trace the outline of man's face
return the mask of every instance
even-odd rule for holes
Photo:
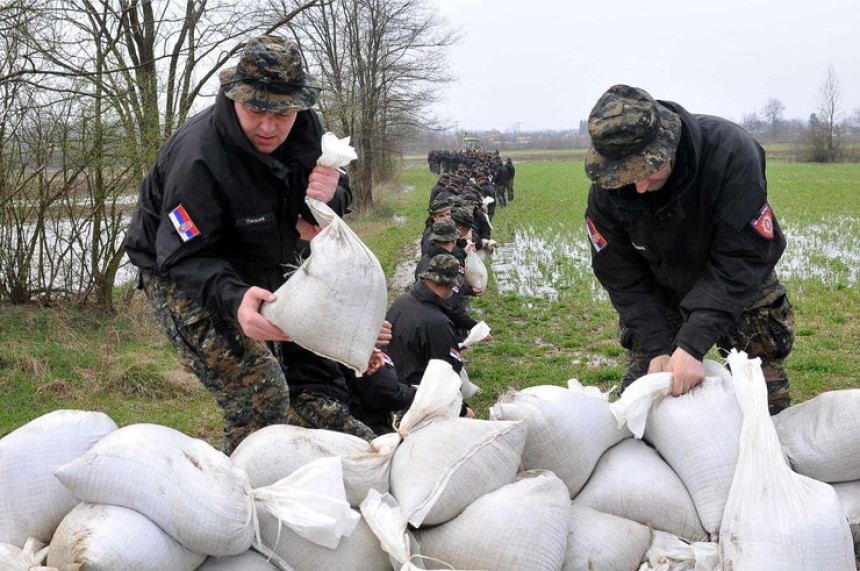
[[[451,220],[451,210],[447,209],[441,212],[437,213],[431,215],[432,220],[435,221],[446,219]]]
[[[637,193],[641,194],[647,192],[659,190],[665,185],[672,172],[673,161],[670,160],[665,167],[646,178],[636,182],[635,185]]]
[[[272,153],[285,142],[296,120],[297,112],[295,111],[284,113],[257,110],[239,102],[234,102],[235,111],[241,128],[246,137],[255,149],[263,153]]]

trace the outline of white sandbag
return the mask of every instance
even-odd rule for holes
[[[406,436],[396,450],[392,459],[390,477],[390,490],[413,526],[441,524],[452,519],[479,497],[513,481],[520,465],[523,448],[527,434],[525,425],[519,422],[488,421],[464,418],[452,418],[428,424]]]
[[[254,547],[266,556],[280,568],[304,571],[351,571],[359,568],[365,571],[386,571],[392,569],[387,554],[382,548],[379,541],[365,521],[359,520],[353,531],[347,536],[342,537],[336,548],[332,549],[314,543],[303,538],[285,526],[280,526],[278,520],[265,509],[261,509],[259,515],[261,542],[255,542]]]
[[[0,439],[0,542],[22,547],[31,536],[45,543],[50,541],[54,531],[62,519],[78,502],[72,493],[54,478],[51,467],[74,459],[88,450],[103,437],[117,428],[113,420],[103,413],[73,410],[57,410],[34,419]]]
[[[846,389],[822,393],[807,401],[791,406],[772,418],[780,444],[792,467],[796,472],[824,482],[840,482],[860,480],[860,389]]]
[[[342,363],[360,375],[366,370],[387,311],[387,283],[383,269],[373,253],[335,212],[322,202],[307,197],[307,202],[314,216],[323,228],[311,241],[311,254],[283,285],[274,292],[278,299],[274,303],[263,302],[261,314],[284,331],[294,342],[319,355]]]
[[[680,397],[664,397],[662,386],[652,398],[645,396],[652,404],[648,413],[643,436],[662,456],[684,483],[692,498],[703,526],[709,533],[712,540],[716,540],[737,461],[741,420],[740,410],[734,393],[732,377],[721,364],[705,359],[705,380]],[[618,410],[623,409],[626,400],[635,396],[629,389],[612,405]],[[646,387],[649,375],[635,382],[632,387],[642,382]],[[658,378],[665,379],[661,373]]]
[[[30,571],[31,569],[48,570],[48,567],[41,567],[47,555],[49,549],[40,541],[32,537],[27,539],[22,547],[4,543],[0,543],[0,568],[4,571]]]
[[[359,506],[371,488],[384,493],[388,491],[389,467],[391,457],[400,439],[396,434],[383,435],[370,442],[350,434],[321,429],[311,429],[290,425],[272,425],[256,431],[243,440],[231,455],[232,464],[248,473],[252,489],[271,485],[312,461],[324,457],[338,456],[342,458],[343,476],[348,500],[353,507]]]
[[[567,489],[563,482],[549,471],[523,472],[516,481],[478,498],[454,519],[442,525],[418,529],[414,533],[427,567],[440,569],[490,569],[499,571],[510,570],[514,571],[546,569],[561,569],[565,561],[569,523],[569,502]]]
[[[426,425],[444,419],[458,418],[463,400],[460,388],[462,381],[449,362],[438,359],[431,359],[428,364],[411,405],[403,417],[398,427],[397,432],[402,438]]]
[[[486,290],[488,279],[488,271],[481,257],[473,250],[466,254],[465,260],[464,277],[465,283],[478,290]]]
[[[630,438],[624,440],[607,450],[598,462],[589,480],[572,502],[578,506],[583,506],[638,522],[656,529],[667,531],[689,541],[705,541],[709,536],[702,526],[689,493],[679,478],[654,449],[641,440]]]
[[[852,482],[843,482],[832,484],[837,496],[840,504],[844,512],[851,529],[854,543],[856,544],[860,543],[860,479]]]
[[[278,571],[278,567],[274,563],[270,562],[266,556],[252,549],[238,555],[217,557],[213,556],[208,557],[204,563],[196,571]]]
[[[570,504],[570,529],[568,535],[566,554],[563,571],[597,570],[629,570],[637,568],[651,542],[651,529],[644,525],[630,520],[584,507]]]
[[[586,482],[602,454],[611,447],[631,435],[629,429],[617,427],[607,400],[608,395],[603,395],[598,391],[590,391],[572,379],[568,388],[552,385],[535,386],[503,395],[490,410],[490,418],[497,420],[523,420],[527,426],[527,439],[523,450],[522,469],[543,469],[552,471],[567,484],[570,497],[575,496]]]
[[[114,431],[80,457],[56,469],[55,476],[82,501],[127,507],[144,514],[172,537],[191,550],[209,555],[234,555],[246,551],[251,545],[253,532],[252,519],[254,506],[247,474],[234,466],[228,457],[205,442],[168,427],[151,424],[133,424]]]
[[[698,542],[688,543],[673,535],[659,530],[654,530],[652,542],[645,555],[645,562],[638,571],[722,571],[718,544],[711,542]]]
[[[87,571],[110,571],[125,570],[146,571],[188,571],[196,569],[205,559],[205,555],[196,553],[184,547],[147,518],[136,511],[118,506],[81,503],[66,516],[58,527],[51,542],[48,557],[48,564],[61,569],[77,564]]]
[[[732,350],[728,358],[743,419],[738,460],[720,531],[720,546],[724,568],[739,570],[837,570],[854,571],[855,565],[852,537],[837,496],[832,486],[793,472],[783,457],[776,431],[768,411],[766,386],[759,359],[749,360],[746,354]]]

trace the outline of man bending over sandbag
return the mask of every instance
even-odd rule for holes
[[[142,185],[138,204],[124,242],[130,259],[139,269],[139,285],[148,297],[158,321],[190,368],[212,393],[225,414],[224,451],[228,454],[251,432],[267,425],[286,422],[289,399],[286,381],[272,350],[274,344],[290,340],[282,331],[259,314],[261,303],[275,300],[272,292],[285,282],[284,266],[295,264],[294,251],[301,231],[310,231],[316,222],[305,204],[306,195],[325,202],[341,216],[351,201],[351,193],[337,169],[314,165],[320,155],[323,130],[313,109],[321,86],[302,68],[302,56],[294,42],[276,36],[260,36],[247,41],[237,65],[220,73],[221,88],[213,105],[191,118],[169,138]]]
[[[593,183],[590,189],[585,223],[592,243],[592,267],[619,314],[620,343],[628,350],[629,368],[622,381],[622,390],[645,373],[673,372],[673,395],[683,394],[704,379],[703,356],[713,347],[739,349],[761,358],[772,415],[789,406],[789,381],[783,365],[794,341],[794,315],[785,290],[774,269],[787,244],[768,201],[764,151],[746,130],[722,118],[692,114],[676,103],[654,100],[645,90],[618,84],[603,94],[591,112],[587,126],[593,143],[586,156],[585,170]]]

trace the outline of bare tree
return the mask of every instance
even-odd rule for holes
[[[778,99],[773,97],[768,99],[761,111],[762,116],[764,117],[769,126],[768,132],[771,137],[777,137],[780,135],[783,116],[785,109],[785,105]]]
[[[751,134],[756,134],[761,131],[762,125],[762,121],[756,112],[752,112],[743,115],[741,126]]]
[[[337,0],[329,5],[304,12],[289,25],[314,70],[318,72],[325,87],[319,105],[324,122],[342,135],[350,135],[360,157],[352,171],[356,211],[372,210],[374,202],[374,186],[393,175],[393,159],[403,136],[410,128],[430,125],[434,121],[425,111],[435,99],[436,87],[447,80],[444,50],[458,39],[458,32],[445,24],[427,0]],[[286,0],[275,8],[283,12],[294,5],[294,0]]]
[[[832,65],[828,65],[826,76],[821,86],[816,111],[810,117],[807,134],[809,141],[810,157],[813,162],[837,162],[841,154],[841,140],[842,136],[840,123],[843,113],[841,107],[842,87]]]
[[[64,294],[107,307],[112,305],[113,285],[124,254],[121,244],[129,207],[124,198],[134,191],[146,169],[152,163],[164,139],[190,114],[197,100],[213,92],[210,79],[238,49],[239,39],[281,28],[296,14],[326,0],[301,0],[292,9],[268,21],[256,2],[239,4],[227,0],[37,0],[24,4],[3,4],[1,29],[5,50],[0,57],[0,111],[7,120],[0,124],[0,204],[13,204],[0,221],[0,244],[3,248],[6,287],[0,287],[0,295],[18,301]]]

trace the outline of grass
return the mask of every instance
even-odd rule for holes
[[[615,340],[616,314],[588,269],[583,215],[588,187],[580,159],[517,162],[516,201],[496,214],[493,237],[505,246],[494,256],[497,267],[504,255],[513,253],[507,271],[493,271],[485,296],[472,302],[479,314],[491,326],[496,342],[478,345],[466,352],[470,378],[484,390],[469,402],[482,418],[501,393],[536,384],[563,384],[570,378],[608,390],[624,372],[623,353]],[[0,386],[5,398],[0,414],[0,436],[45,413],[60,408],[101,410],[121,425],[139,422],[160,423],[218,444],[222,419],[208,392],[180,366],[172,348],[155,327],[142,296],[127,289],[120,292],[122,310],[114,315],[67,307],[0,306]],[[795,402],[809,399],[823,391],[856,387],[860,360],[857,354],[859,291],[857,283],[860,165],[769,164],[770,201],[791,242],[779,268],[796,310],[797,342],[786,364]],[[390,278],[423,229],[428,193],[436,177],[424,169],[404,170],[400,184],[382,191],[376,215],[350,220],[350,224],[377,256]],[[525,287],[551,284],[556,292],[550,297],[522,292]]]

